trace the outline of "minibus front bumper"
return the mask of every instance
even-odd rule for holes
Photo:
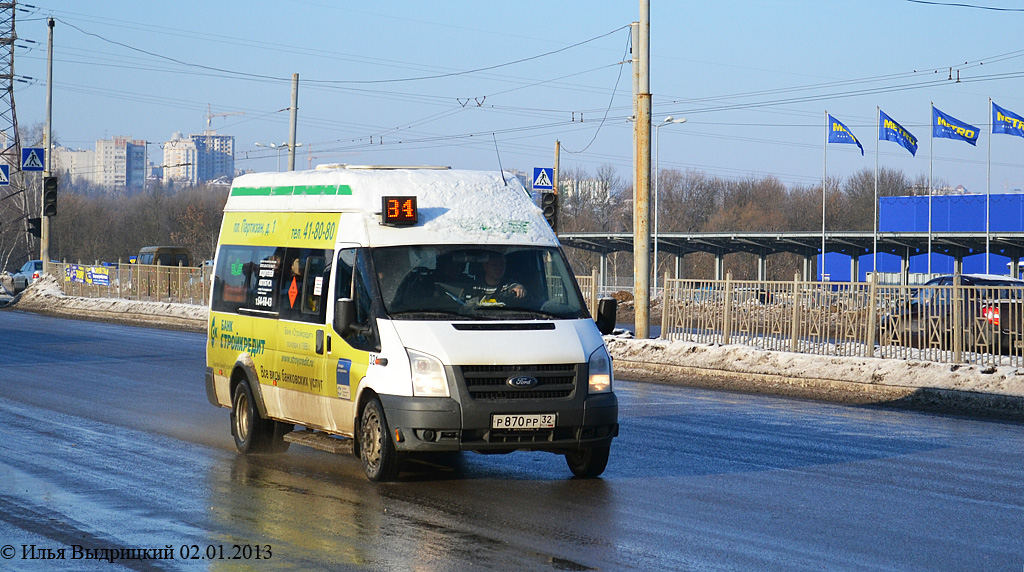
[[[546,451],[557,453],[572,452],[582,447],[607,444],[618,434],[617,399],[613,392],[581,396],[568,399],[519,399],[512,401],[486,401],[452,398],[425,398],[379,395],[397,450],[405,452],[436,452],[465,450],[498,453],[520,450]],[[530,415],[549,414],[554,415],[554,427],[539,429],[493,429],[493,417],[505,415]]]

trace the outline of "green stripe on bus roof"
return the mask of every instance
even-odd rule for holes
[[[233,188],[231,192],[231,196],[281,196],[304,195],[352,195],[351,187],[347,185],[298,185],[296,186],[262,187],[241,187]]]
[[[259,187],[257,188],[233,188],[231,192],[231,196],[269,196],[271,193],[271,187]]]

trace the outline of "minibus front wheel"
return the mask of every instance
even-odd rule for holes
[[[283,440],[284,431],[279,430],[277,421],[263,419],[259,413],[248,380],[243,377],[236,386],[232,400],[231,429],[237,450],[244,454],[273,453],[282,453],[286,451],[290,443]]]
[[[576,477],[585,478],[595,478],[604,472],[609,458],[610,450],[610,444],[604,444],[585,447],[569,453],[565,454],[566,461],[570,469]]]
[[[398,475],[400,462],[400,455],[392,442],[383,408],[378,398],[372,397],[365,404],[360,420],[359,442],[360,456],[365,473],[368,479],[375,482],[392,480]]]

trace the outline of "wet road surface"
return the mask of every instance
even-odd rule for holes
[[[859,570],[1024,570],[1024,428],[1016,424],[619,381],[621,429],[605,474],[598,480],[573,480],[562,457],[538,453],[486,456],[470,454],[409,464],[398,483],[374,484],[365,480],[357,459],[292,446],[286,455],[248,458],[235,454],[228,428],[228,411],[208,405],[203,387],[205,335],[58,319],[9,310],[0,312],[0,428],[0,570]],[[74,558],[74,546],[84,549],[135,548],[174,558],[103,561]]]

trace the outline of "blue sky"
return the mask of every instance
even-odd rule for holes
[[[479,169],[521,169],[552,165],[556,139],[562,142],[561,167],[594,171],[611,164],[625,180],[632,178],[631,70],[628,64],[629,23],[639,19],[638,1],[398,2],[283,0],[153,2],[38,0],[17,14],[16,75],[34,79],[15,85],[18,122],[23,126],[44,121],[47,15],[55,18],[53,126],[57,141],[72,148],[93,148],[95,140],[123,134],[152,142],[150,158],[160,161],[160,146],[173,132],[200,133],[210,108],[212,128],[236,137],[237,167],[262,171],[277,169],[278,152],[253,145],[287,142],[292,73],[299,73],[298,167],[334,162],[366,164],[440,164]],[[694,169],[729,178],[772,175],[791,185],[821,184],[826,110],[849,127],[865,146],[864,158],[854,145],[828,145],[828,175],[845,178],[861,169],[874,169],[877,140],[876,105],[912,132],[921,142],[916,158],[891,141],[879,143],[879,165],[903,170],[911,177],[928,174],[931,144],[935,179],[984,193],[989,139],[988,99],[1024,115],[1024,51],[1018,39],[1024,13],[900,0],[651,2],[651,88],[655,123],[670,115],[687,118],[687,123],[660,128],[660,168]],[[992,142],[992,192],[1024,187],[1024,139],[998,134]],[[982,129],[977,147],[946,139],[928,140],[931,104]],[[1020,2],[977,0],[974,6],[1020,9]]]

